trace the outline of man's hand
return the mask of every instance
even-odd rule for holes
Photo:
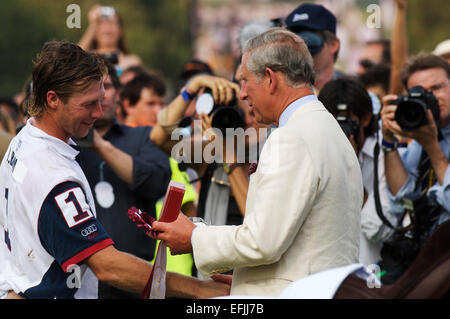
[[[390,104],[393,101],[397,99],[397,95],[391,95],[383,96],[382,100],[383,106],[381,110],[382,130],[383,138],[389,142],[393,142],[395,138],[394,133],[394,127],[399,128],[395,120],[395,111],[398,106]]]
[[[395,95],[388,95],[383,98],[383,107],[381,112],[382,124],[382,128],[383,138],[389,142],[393,142],[394,135],[397,135],[408,138],[412,138],[422,145],[426,149],[430,145],[436,142],[438,138],[437,131],[437,127],[432,114],[431,110],[427,110],[427,114],[428,124],[422,126],[416,130],[412,131],[405,131],[401,129],[401,128],[395,120],[395,112],[398,106],[389,104],[398,97]]]
[[[10,290],[7,295],[5,299],[24,299],[24,298],[14,292],[15,291]]]
[[[238,97],[240,88],[238,84],[235,83],[220,77],[213,76],[207,75],[199,75],[194,77],[190,80],[186,86],[189,92],[198,92],[202,87],[210,88],[215,102],[219,104],[227,104],[231,102],[233,98],[233,90]]]
[[[192,252],[191,238],[193,229],[196,227],[182,212],[180,212],[177,219],[171,223],[167,223],[156,221],[152,224],[152,228],[159,233],[157,234],[156,239],[164,241],[165,245],[169,248],[172,255],[183,254]]]

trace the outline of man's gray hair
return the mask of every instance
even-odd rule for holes
[[[241,52],[244,47],[245,47],[245,43],[250,39],[253,37],[263,33],[269,30],[274,27],[274,23],[269,20],[261,19],[256,19],[250,21],[243,26],[239,34],[239,41]]]
[[[315,78],[313,59],[304,41],[298,36],[290,31],[280,28],[274,28],[248,40],[244,47],[243,53],[248,53],[247,70],[259,79],[264,78],[266,67],[274,71],[279,71],[283,73],[288,84],[293,87],[297,87],[305,83],[313,85]]]

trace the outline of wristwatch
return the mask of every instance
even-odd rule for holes
[[[189,217],[188,219],[194,224],[197,226],[206,226],[209,224],[206,221],[199,217]]]
[[[226,174],[230,174],[234,168],[235,168],[240,164],[236,163],[229,164],[227,163],[223,163],[223,168]]]
[[[191,93],[185,88],[187,87],[183,87],[180,91],[180,93],[184,101],[189,101],[194,99],[196,95],[196,94]]]
[[[398,150],[397,149],[399,145],[399,141],[396,139],[395,138],[393,143],[387,142],[387,141],[383,139],[381,144],[383,152],[386,153],[396,150]]]

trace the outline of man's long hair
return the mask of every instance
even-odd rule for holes
[[[42,49],[36,60],[32,73],[32,88],[28,110],[29,115],[37,118],[41,117],[47,108],[47,92],[53,90],[61,100],[65,103],[69,97],[75,93],[81,92],[88,88],[91,84],[102,79],[105,74],[107,74],[107,70],[102,59],[96,54],[85,52],[77,45],[67,42],[50,41],[44,44]]]

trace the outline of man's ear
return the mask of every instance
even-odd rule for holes
[[[121,103],[123,109],[126,114],[126,116],[130,115],[130,110],[132,114],[133,106],[131,106],[129,99],[126,98],[122,100]]]
[[[340,45],[340,40],[336,38],[332,40],[329,44],[330,49],[330,53],[334,55],[335,53],[339,51]]]
[[[58,106],[60,102],[60,100],[58,96],[55,91],[51,90],[47,92],[46,96],[46,100],[48,107],[52,109],[56,109]]]
[[[272,95],[275,91],[277,87],[278,83],[278,78],[276,73],[271,69],[267,67],[266,66],[266,71],[265,69],[266,76],[265,80],[267,83],[270,95],[271,93]]]

